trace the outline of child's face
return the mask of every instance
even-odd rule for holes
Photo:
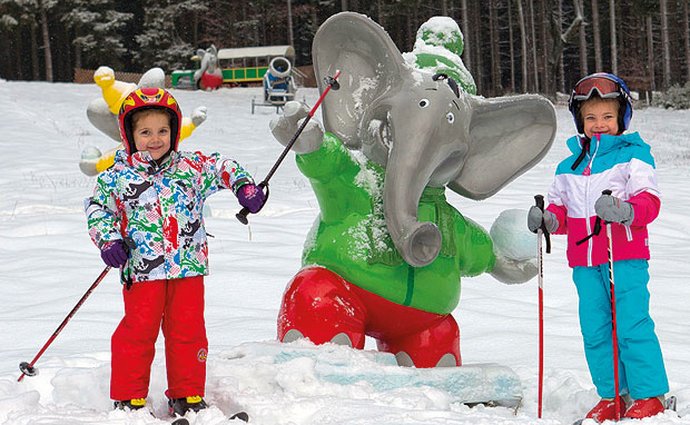
[[[604,134],[615,135],[619,134],[618,116],[619,110],[619,104],[617,99],[601,99],[595,98],[584,102],[581,108],[580,113],[583,121],[585,134],[588,138],[592,138],[596,134]]]
[[[153,159],[157,160],[164,156],[170,149],[171,145],[171,137],[170,118],[166,112],[151,110],[153,111],[143,111],[133,117],[133,134],[135,146],[138,151],[148,151]]]

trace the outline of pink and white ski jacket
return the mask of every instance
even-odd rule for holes
[[[585,158],[575,169],[571,168],[582,151],[585,140],[577,136],[568,139],[567,145],[573,154],[560,163],[548,194],[548,210],[556,214],[560,225],[555,234],[567,234],[567,256],[570,267],[599,265],[608,262],[606,232],[604,222],[599,234],[578,245],[577,243],[592,233],[597,217],[593,206],[605,189],[612,190],[612,195],[632,204],[634,212],[633,222],[628,226],[612,223],[613,255],[614,261],[629,259],[650,259],[647,225],[657,217],[660,209],[660,192],[657,184],[654,161],[650,148],[636,132],[617,136],[603,135],[591,139]]]

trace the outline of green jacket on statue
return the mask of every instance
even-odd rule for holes
[[[413,267],[405,262],[395,248],[387,230],[383,214],[382,191],[384,169],[363,157],[357,158],[332,134],[326,133],[322,146],[313,153],[297,155],[297,164],[302,173],[309,178],[319,203],[321,213],[317,218],[305,244],[303,255],[303,265],[318,265],[329,269],[356,285],[396,303],[439,314],[450,313],[459,302],[461,276],[474,276],[491,270],[495,261],[491,240],[486,231],[472,221],[462,216],[445,198],[445,188],[427,187],[420,200],[418,214],[420,221],[430,221],[437,225],[442,235],[442,246],[438,256],[429,266]]]

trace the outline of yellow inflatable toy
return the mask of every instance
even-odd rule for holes
[[[103,66],[97,69],[94,74],[94,81],[101,89],[103,96],[91,102],[87,109],[87,116],[90,122],[98,129],[118,143],[116,147],[104,153],[97,148],[92,146],[86,147],[82,152],[79,165],[82,172],[87,175],[94,176],[113,165],[116,151],[122,148],[117,120],[117,116],[123,101],[136,87],[164,87],[165,81],[165,74],[161,68],[152,68],[143,75],[138,84],[116,81],[113,69]],[[207,110],[203,105],[194,110],[191,117],[183,117],[180,138],[182,140],[189,136],[199,125],[205,121]]]

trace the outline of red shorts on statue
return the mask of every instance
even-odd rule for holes
[[[204,396],[205,388],[206,361],[208,346],[204,318],[204,296],[203,275],[189,278],[134,283],[129,290],[123,287],[125,315],[112,336],[111,345],[112,356],[111,371],[111,399],[116,400],[126,400],[147,397],[152,363],[155,352],[155,343],[161,327],[165,338],[165,349],[168,385],[167,395],[171,398],[179,398],[194,395]]]
[[[302,270],[293,278],[285,292],[278,319],[278,339],[282,341],[289,330],[296,330],[316,344],[328,342],[337,335],[343,333],[347,335],[355,348],[363,349],[366,335],[376,338],[379,350],[395,354],[407,352],[416,367],[435,367],[443,355],[450,354],[455,358],[456,365],[460,365],[459,328],[451,314],[440,315],[397,304],[347,282],[343,278],[327,269],[319,267],[309,267]]]

